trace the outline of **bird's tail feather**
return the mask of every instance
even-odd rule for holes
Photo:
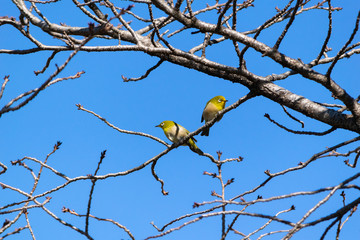
[[[200,155],[203,155],[204,154],[203,151],[198,148],[196,148],[190,147],[191,150],[196,153]]]
[[[204,154],[202,150],[201,150],[194,144],[190,144],[188,143],[189,148],[194,152],[200,155],[203,155]]]
[[[210,128],[206,128],[202,131],[201,136],[209,136],[209,132]]]

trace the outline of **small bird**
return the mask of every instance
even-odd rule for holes
[[[210,121],[215,118],[216,114],[225,107],[225,103],[229,100],[224,99],[226,98],[222,96],[217,96],[215,97],[214,97],[208,101],[205,107],[202,116],[201,121],[202,123],[205,119],[205,123],[209,122]],[[206,128],[202,131],[201,136],[209,136],[209,128]],[[220,121],[222,119],[220,118],[216,121]]]
[[[163,129],[164,133],[169,140],[174,143],[175,143],[179,142],[182,138],[186,137],[189,133],[189,131],[180,125],[176,123],[173,121],[163,121],[158,125],[154,127],[159,127]],[[194,152],[199,154],[201,155],[204,153],[195,145],[196,139],[192,137],[182,146],[188,145],[190,149]]]

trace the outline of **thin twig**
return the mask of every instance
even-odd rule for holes
[[[323,55],[326,49],[328,43],[330,39],[332,31],[332,11],[331,0],[327,0],[328,4],[328,17],[329,21],[328,26],[328,32],[325,40],[318,56],[315,60],[315,64],[317,64],[318,63],[320,59]]]
[[[0,93],[0,100],[2,98],[7,82],[8,84],[9,78],[11,76],[7,75],[4,77],[4,81],[1,88]]]
[[[97,219],[95,220],[109,222],[124,230],[129,236],[132,240],[135,240],[134,236],[131,233],[126,227],[115,221],[111,219],[102,218],[98,217],[95,216],[90,214],[89,216],[92,218]],[[86,215],[83,215],[79,214],[73,210],[71,210],[67,208],[63,207],[62,212],[66,213],[67,212],[73,215],[80,217],[86,217]]]
[[[47,60],[45,65],[42,70],[34,71],[35,75],[37,75],[45,72],[45,71],[48,67],[49,66],[51,61],[59,51],[58,50],[54,50],[56,51],[53,51],[51,55]]]
[[[151,170],[152,174],[156,180],[157,181],[161,183],[161,191],[163,195],[168,195],[169,193],[169,192],[164,190],[164,181],[158,177],[155,171],[155,168],[157,161],[154,161],[151,166]]]
[[[256,29],[256,32],[253,38],[254,39],[256,40],[258,36],[259,36],[263,29],[265,29],[270,23],[275,21],[277,19],[284,15],[287,10],[290,7],[291,3],[295,0],[290,0],[288,4],[280,11],[274,16],[266,21],[265,22],[265,23],[261,25],[261,26]],[[250,46],[245,46],[242,50],[240,54],[239,59],[240,64],[242,64],[245,52],[248,50]]]
[[[348,45],[351,43],[355,36],[357,32],[359,27],[360,16],[360,12],[359,10],[355,24],[355,26],[352,33],[350,37],[343,47],[342,48],[337,54],[335,57],[335,58],[328,69],[326,74],[327,78],[330,78],[331,73],[334,67],[340,58],[341,55],[345,53],[346,50]]]
[[[254,231],[250,233],[244,238],[241,240],[246,240],[250,238],[250,236],[251,236],[262,230],[270,224],[273,220],[271,219],[269,219],[268,222],[267,222],[262,226]],[[296,207],[292,206],[290,208],[279,212],[274,216],[276,217],[281,214],[284,213],[294,210],[296,209],[294,208]]]
[[[305,162],[301,162],[298,166],[290,168],[287,169],[273,174],[267,171],[266,174],[271,177],[276,177],[274,176],[282,175],[288,172],[298,170],[304,168],[312,162],[322,157],[327,153],[329,153],[339,148],[350,144],[354,142],[356,142],[360,140],[360,136],[354,138],[340,143],[326,149],[313,155],[312,157]],[[332,155],[328,155],[327,157],[331,156]]]
[[[302,125],[302,128],[304,128],[304,122],[296,118],[290,114],[287,110],[284,105],[281,105],[285,113],[292,119],[298,122]]]
[[[23,230],[28,228],[28,226],[26,226],[24,227],[16,228],[14,231],[6,234],[1,237],[0,236],[0,240],[2,240],[9,236],[11,236],[11,235],[19,233]]]
[[[0,167],[4,168],[0,171],[0,175],[5,173],[7,170],[7,166],[1,162],[0,163]]]
[[[26,210],[24,210],[24,214],[26,219],[27,225],[33,240],[37,240],[36,239],[31,226],[30,223],[28,216],[28,211]]]
[[[87,208],[87,210],[85,222],[85,231],[88,235],[89,222],[89,218],[90,212],[91,207],[92,197],[94,190],[96,182],[97,179],[92,179],[92,183],[90,192],[89,197]],[[102,162],[105,157],[106,153],[106,150],[102,151],[104,152],[101,152],[100,160],[99,161],[96,169],[93,175],[94,176],[96,176],[100,168],[100,166]]]
[[[354,159],[354,163],[352,164],[350,164],[348,160],[346,160],[344,161],[346,165],[350,167],[355,168],[357,164],[357,162],[360,156],[360,151],[358,150],[357,149],[357,153]]]
[[[148,7],[150,18],[153,24],[154,28],[154,30],[158,38],[172,51],[176,50],[175,49],[175,48],[171,46],[169,42],[164,39],[161,35],[159,31],[159,28],[155,22],[153,15],[152,4],[148,4]],[[155,47],[156,47],[156,44],[154,44],[153,39],[154,34],[153,36],[152,34],[152,41]],[[170,17],[169,18],[170,20]],[[166,20],[167,22],[167,19]]]
[[[329,224],[320,238],[320,240],[324,240],[326,235],[328,232],[336,223],[337,222],[341,219],[340,218],[336,218],[331,224]]]
[[[297,0],[296,4],[293,10],[289,21],[284,29],[282,33],[279,37],[277,41],[273,47],[273,49],[278,49],[288,30],[292,24],[294,20],[298,9],[303,0]]]
[[[218,18],[216,26],[216,29],[220,29],[222,23],[222,19],[225,14],[230,7],[230,3],[234,0],[228,0],[222,10]]]
[[[96,117],[102,121],[110,127],[118,131],[119,132],[127,134],[130,134],[142,136],[152,139],[166,146],[167,147],[171,147],[166,142],[158,138],[146,133],[130,131],[121,129],[108,122],[107,120],[94,112],[90,110],[85,109],[81,104],[76,104],[79,110],[90,113],[91,114]]]
[[[10,107],[12,103],[11,104],[9,103],[0,110],[0,116],[5,113],[9,112],[10,111],[14,111],[19,109],[27,104],[32,100],[43,90],[47,87],[49,86],[49,84],[53,79],[56,76],[63,70],[74,56],[80,51],[81,47],[85,45],[87,43],[92,39],[92,35],[83,41],[81,45],[76,48],[70,55],[64,63],[59,67],[56,70],[40,87],[35,90],[31,91],[31,95],[22,102],[17,105],[18,106]]]
[[[177,227],[168,230],[160,234],[152,236],[147,237],[145,240],[161,237],[170,233],[174,231],[180,230],[181,228],[199,221],[205,218],[217,216],[225,214],[226,215],[230,215],[237,214],[246,216],[257,217],[267,219],[271,219],[274,221],[288,225],[293,227],[296,225],[295,224],[291,222],[286,220],[280,219],[274,216],[261,214],[244,212],[234,210],[230,210],[223,212],[223,211],[204,214]]]
[[[323,132],[304,131],[298,131],[292,130],[280,124],[274,120],[270,118],[269,114],[265,113],[267,114],[264,114],[264,118],[265,116],[269,121],[273,123],[279,127],[289,132],[296,134],[308,135],[323,136],[332,132],[336,130],[337,129],[336,127],[332,127],[329,129]]]
[[[284,238],[284,240],[287,240],[291,238],[295,233],[301,229],[300,226],[313,212],[330,199],[333,194],[340,188],[346,184],[360,177],[360,173],[358,173],[353,176],[349,178],[342,182],[337,186],[324,198],[320,201],[303,216],[295,225]],[[330,219],[336,216],[337,217],[342,216],[347,212],[351,210],[354,206],[360,203],[360,198],[358,198],[351,203],[338,210],[337,212],[325,217],[306,224],[306,226],[312,226],[321,222],[325,219]]]
[[[66,180],[67,180],[71,179],[64,174],[59,172],[47,164],[46,164],[39,160],[35,158],[31,157],[23,157],[23,158],[18,161],[20,161],[27,160],[25,159],[33,161],[50,170],[55,174],[65,179]]]
[[[165,60],[161,59],[156,63],[156,64],[147,70],[145,74],[139,77],[135,78],[128,78],[122,75],[122,78],[124,82],[134,81],[138,81],[147,78],[150,73],[161,65]]]

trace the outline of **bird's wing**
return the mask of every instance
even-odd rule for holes
[[[201,118],[201,122],[203,122],[205,120],[203,115],[205,110],[210,102],[212,100],[209,100],[206,105],[203,111],[202,117]]]
[[[188,130],[181,126],[187,136],[188,134],[189,136],[190,132]],[[191,138],[194,142],[198,142],[197,141],[194,137],[190,137],[190,140]]]

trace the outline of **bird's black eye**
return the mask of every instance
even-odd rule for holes
[[[218,99],[219,104],[221,102],[223,101],[220,99]]]
[[[164,123],[161,123],[160,126],[164,126]]]

